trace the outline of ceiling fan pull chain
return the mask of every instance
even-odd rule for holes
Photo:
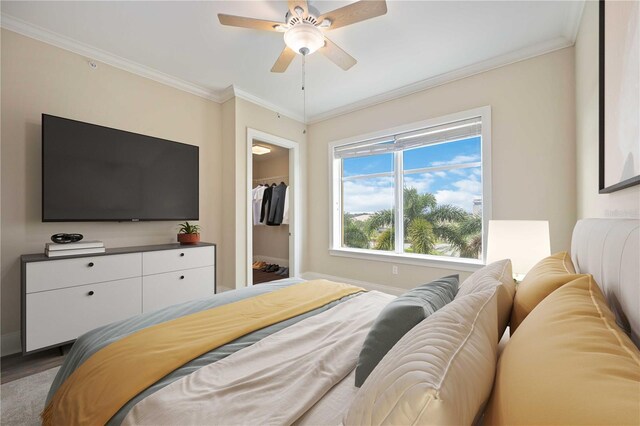
[[[306,79],[306,54],[302,54],[302,81],[303,103],[303,124],[305,127],[304,131],[303,129],[303,134],[306,134]]]

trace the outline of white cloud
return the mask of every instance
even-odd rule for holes
[[[392,179],[386,178],[376,179],[356,180],[344,182],[344,211],[351,213],[372,213],[381,210],[393,207],[394,195],[392,186]]]
[[[473,209],[473,200],[480,197],[482,193],[482,183],[474,176],[469,177],[471,178],[461,180],[454,183],[453,186],[457,188],[457,190],[442,190],[438,191],[434,194],[439,205],[440,204],[450,204],[461,208],[472,213]]]
[[[437,166],[455,164],[461,164],[473,162],[479,162],[481,159],[480,155],[456,155],[452,160],[446,161],[438,161],[432,162],[432,166]]]
[[[393,178],[370,178],[366,179],[349,180],[344,182],[344,211],[351,213],[371,213],[385,209],[392,208],[394,201]],[[465,170],[468,172],[461,174],[463,178],[451,184],[454,189],[442,189],[434,192],[438,204],[449,204],[460,207],[469,212],[473,211],[473,200],[480,197],[482,193],[482,183],[479,177],[480,169]],[[434,176],[441,177],[435,172],[409,175],[404,176],[405,186],[415,188],[421,193],[433,192]],[[449,170],[445,174],[453,172],[457,170]]]
[[[440,173],[439,171],[434,173],[425,173],[409,175],[404,175],[404,186],[408,188],[416,188],[419,193],[423,193],[430,192],[431,186],[433,182],[433,175],[440,176],[436,173]]]

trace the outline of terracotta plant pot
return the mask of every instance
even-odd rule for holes
[[[177,234],[177,239],[180,244],[185,245],[191,245],[196,244],[201,241],[200,240],[200,235],[199,233],[195,234],[190,234],[181,233]]]

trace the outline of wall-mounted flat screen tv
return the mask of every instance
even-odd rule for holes
[[[42,114],[42,222],[196,220],[199,216],[199,147],[64,118]]]

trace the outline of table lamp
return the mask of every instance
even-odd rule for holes
[[[519,220],[490,220],[488,230],[487,253],[486,260],[487,264],[503,259],[511,259],[514,279],[521,281],[526,273],[539,261],[550,255],[550,244],[549,221]]]

